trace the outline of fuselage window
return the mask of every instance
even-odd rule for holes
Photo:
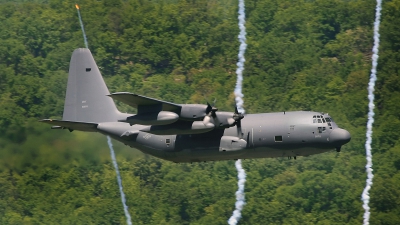
[[[325,123],[325,119],[323,117],[322,119],[323,123]]]
[[[320,119],[318,119],[318,123],[322,123],[322,120]]]
[[[282,136],[275,136],[275,142],[282,142],[283,141]]]

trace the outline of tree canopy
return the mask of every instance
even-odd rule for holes
[[[240,224],[360,224],[363,214],[361,194],[365,184],[365,152],[364,147],[367,116],[367,85],[371,68],[372,30],[375,11],[375,1],[350,0],[248,0],[246,4],[247,49],[243,83],[244,107],[247,113],[299,110],[307,110],[328,112],[340,126],[350,131],[352,138],[351,142],[343,147],[341,153],[331,152],[293,160],[281,159],[267,159],[245,160],[243,164],[248,176],[245,190],[247,203]],[[14,1],[2,0],[0,7],[0,224],[124,224],[125,220],[121,204],[114,170],[112,166],[105,137],[98,134],[61,131],[53,131],[37,121],[44,118],[60,118],[63,109],[69,62],[73,49],[84,46],[74,1],[51,0],[47,1]],[[206,99],[217,99],[218,109],[233,111],[238,46],[237,1],[227,0],[101,0],[84,0],[79,2],[90,48],[111,92],[127,91],[178,103],[205,103]],[[190,164],[175,164],[145,155],[134,149],[115,143],[129,211],[135,224],[225,224],[234,208],[236,185],[236,172],[233,161],[213,162]],[[371,194],[371,224],[400,225],[400,145],[399,141],[400,111],[400,32],[397,26],[400,22],[400,0],[392,0],[383,2],[381,30],[381,41],[376,92],[376,116],[373,131],[373,167],[375,176]],[[120,111],[135,112],[124,104],[118,103]]]

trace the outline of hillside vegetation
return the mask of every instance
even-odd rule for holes
[[[245,160],[243,164],[248,176],[245,190],[247,203],[239,224],[361,224],[363,212],[361,194],[365,184],[365,152],[364,148],[367,112],[367,87],[371,65],[372,33],[375,5],[374,0],[248,0],[246,4],[247,49],[244,76],[244,107],[247,113],[299,110],[328,112],[340,126],[350,131],[352,138],[351,142],[343,147],[341,153],[332,152],[290,160],[285,158]],[[119,194],[115,175],[105,137],[98,134],[53,130],[37,121],[44,118],[60,118],[62,114],[69,62],[73,49],[84,46],[74,1],[51,0],[0,4],[0,224],[124,224],[125,220]],[[233,111],[236,62],[238,49],[237,2],[232,0],[126,0],[83,0],[79,2],[90,48],[111,92],[127,91],[178,103],[203,103],[216,97],[219,110]],[[186,164],[175,164],[145,155],[134,149],[115,143],[127,201],[134,224],[225,224],[234,208],[236,185],[236,172],[233,161]],[[383,3],[381,30],[381,41],[376,92],[376,116],[373,141],[374,183],[371,193],[371,224],[400,225],[400,132],[400,29],[400,0],[390,0]],[[118,103],[120,111],[135,112],[125,105]]]

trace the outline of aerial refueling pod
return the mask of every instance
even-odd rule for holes
[[[179,118],[179,117],[176,113],[167,111],[162,111],[158,112],[148,112],[128,117],[124,120],[118,120],[121,122],[126,122],[130,124],[131,125],[135,124],[146,125],[165,125],[170,124],[176,122]]]

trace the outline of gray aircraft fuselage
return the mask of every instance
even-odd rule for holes
[[[126,123],[117,122],[105,123],[100,123],[97,128],[102,134],[109,135],[125,144],[138,149],[145,153],[167,160],[175,162],[193,162],[227,160],[236,159],[243,159],[275,157],[287,157],[306,156],[326,152],[335,149],[340,150],[340,146],[346,143],[350,140],[350,134],[345,130],[338,128],[335,122],[326,122],[325,118],[331,119],[329,115],[316,112],[297,111],[299,112],[288,112],[253,114],[247,114],[242,121],[242,128],[243,138],[246,142],[244,147],[231,150],[221,150],[221,137],[237,137],[237,128],[233,127],[222,129],[217,129],[201,134],[167,135],[156,135],[145,132],[140,132],[135,135],[135,139],[127,139],[121,138],[121,135],[128,130],[136,131],[142,129],[147,126],[139,125],[135,125],[131,126]],[[321,119],[315,117],[324,117],[325,123]]]
[[[126,92],[121,92],[110,94],[91,53],[89,49],[80,48],[74,51],[71,58],[64,110],[62,120],[45,119],[41,121],[53,125],[53,129],[64,129],[93,132],[99,132],[150,155],[174,162],[193,162],[276,157],[288,157],[305,156],[321,153],[335,149],[340,152],[340,147],[350,141],[350,134],[346,130],[339,128],[329,115],[317,112],[302,111],[254,114],[243,115],[238,112],[220,112],[209,104],[177,104]],[[138,109],[137,115],[119,112],[114,103],[113,98]]]

